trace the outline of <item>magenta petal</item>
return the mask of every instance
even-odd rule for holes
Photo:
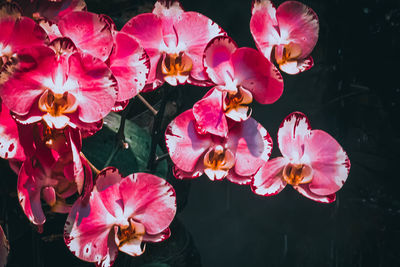
[[[11,116],[9,111],[5,105],[1,104],[1,99],[0,102],[1,107],[0,112],[0,157],[7,159],[14,159],[18,160],[23,161],[25,160],[25,156],[23,148],[20,143],[18,134],[18,130],[17,125],[15,121]]]
[[[219,85],[224,85],[227,73],[233,78],[234,72],[232,66],[230,62],[230,58],[233,53],[237,48],[237,44],[233,40],[233,39],[227,36],[221,36],[213,39],[207,46],[204,51],[204,55],[203,62],[205,68],[208,75],[213,82]]]
[[[297,60],[299,61],[290,61],[283,64],[279,65],[280,69],[288,74],[293,74],[291,75],[297,74],[301,72],[305,71],[311,68],[314,64],[313,60],[311,56],[306,57],[308,58]]]
[[[273,46],[280,43],[280,36],[278,30],[276,16],[276,9],[269,0],[263,0],[261,1],[255,1],[253,5],[252,11],[252,15],[250,23],[250,29],[253,37],[256,43],[257,47],[264,55],[267,59],[271,60],[271,54]]]
[[[308,138],[311,132],[311,127],[309,123],[308,119],[303,113],[299,112],[293,112],[287,116],[281,124],[279,129],[277,138],[279,147],[281,152],[283,156],[287,158],[291,161],[299,162],[303,155],[304,154],[305,142]]]
[[[96,188],[99,192],[103,191],[109,187],[120,182],[122,180],[122,176],[118,169],[114,167],[108,167],[104,169],[97,175],[96,180]]]
[[[230,129],[228,137],[228,146],[235,155],[236,159],[234,169],[236,173],[241,176],[249,176],[254,174],[269,158],[272,148],[272,140],[266,129],[262,127],[259,123],[252,118],[249,119],[240,123],[237,123]]]
[[[310,159],[313,172],[313,178],[309,186],[310,191],[319,195],[329,195],[334,193],[340,189],[346,181],[350,168],[350,162],[346,154],[338,142],[331,136],[327,133],[321,130],[312,130],[309,140],[306,144],[305,153]]]
[[[319,24],[317,15],[312,9],[301,3],[296,1],[286,1],[279,6],[276,12],[276,18],[277,18],[282,39],[288,43],[293,42],[301,47],[301,54],[299,58],[306,58],[312,51],[318,40]]]
[[[45,31],[33,20],[26,17],[22,17],[16,20],[12,19],[4,19],[0,20],[0,28],[2,29],[2,33],[0,39],[0,43],[4,46],[11,45],[11,50],[14,54],[18,50],[23,48],[38,45],[44,45],[47,38]],[[1,57],[3,51],[0,51]]]
[[[173,166],[173,172],[174,176],[178,179],[186,179],[197,178],[201,176],[204,172],[204,165],[202,161],[200,160],[199,160],[195,167],[194,171],[190,172],[186,172],[180,169],[175,166]]]
[[[223,108],[223,101],[224,93],[216,87],[214,87],[200,100],[194,104],[193,109],[193,113],[196,120],[197,125],[203,130],[211,134],[216,135],[223,137],[227,136],[228,130],[228,126],[227,122]]]
[[[226,177],[230,182],[240,185],[247,185],[251,184],[252,180],[253,180],[252,176],[241,176],[237,174],[231,169]]]
[[[46,219],[41,206],[41,201],[40,197],[41,191],[41,187],[36,179],[31,175],[29,170],[33,167],[30,166],[30,159],[27,159],[22,166],[18,176],[17,188],[19,201],[23,210],[25,214],[32,223],[36,225],[42,225],[45,223]]]
[[[71,39],[80,51],[87,53],[104,61],[109,57],[113,46],[113,39],[109,25],[100,15],[88,12],[80,11],[72,12],[62,17],[58,24],[59,29],[62,35]]]
[[[143,237],[143,241],[146,242],[150,242],[154,243],[156,242],[160,242],[170,237],[171,233],[171,232],[169,228],[164,229],[161,233],[153,235],[150,235],[146,233]]]
[[[128,34],[133,36],[145,50],[150,59],[150,70],[148,79],[147,83],[151,84],[155,81],[156,77],[157,68],[158,62],[161,56],[160,47],[163,43],[162,24],[162,20],[157,16],[153,14],[149,13],[145,13],[134,17],[129,21],[125,24],[121,31]]]
[[[51,21],[47,19],[41,19],[37,22],[46,33],[48,36],[50,41],[53,41],[54,39],[63,37],[59,30],[58,25],[52,21]]]
[[[95,262],[99,264],[104,261],[113,262],[117,254],[118,249],[114,241],[114,236],[109,234],[116,220],[107,210],[104,206],[99,196],[98,192],[94,191],[91,195],[90,200],[88,205],[83,205],[80,198],[75,202],[69,214],[64,227],[64,240],[67,246],[73,254],[84,261]]]
[[[294,186],[294,190],[295,188],[299,193],[308,198],[315,201],[323,203],[331,203],[335,201],[336,199],[336,195],[334,194],[332,194],[324,196],[318,195],[310,191],[309,184],[304,184],[302,185]]]
[[[125,101],[137,95],[143,88],[145,86],[150,67],[150,61],[143,49],[134,38],[123,32],[116,33],[115,42],[115,46],[110,58],[110,68],[118,83],[118,94],[117,101]]]
[[[165,133],[166,145],[172,160],[177,167],[185,172],[193,172],[199,159],[205,151],[209,148],[212,143],[211,136],[207,134],[202,135],[197,132],[194,115],[192,110],[187,110],[174,119],[168,126]]]
[[[1,226],[0,224],[0,267],[5,267],[7,263],[7,259],[9,252],[9,244],[7,239]]]
[[[74,177],[77,188],[79,194],[83,194],[82,193],[85,183],[85,174],[83,166],[80,155],[80,147],[77,147],[77,146],[71,135],[71,133],[69,133],[68,139],[69,137],[70,146],[72,154],[73,172],[73,177]]]
[[[28,113],[37,97],[43,93],[45,89],[42,84],[46,78],[50,78],[50,76],[53,72],[55,67],[54,52],[51,48],[44,46],[34,46],[20,51],[18,64],[13,72],[11,77],[0,87],[0,94],[2,97],[3,103],[12,111],[20,115],[25,115]]]
[[[136,221],[144,225],[146,233],[152,235],[160,233],[170,225],[176,213],[176,201],[175,192],[172,186],[163,179],[154,175],[145,173],[136,173],[127,177],[121,181],[119,188],[124,205],[124,214],[126,218],[132,217]]]
[[[253,192],[259,195],[266,196],[271,196],[279,193],[286,186],[286,182],[282,178],[282,171],[287,162],[286,158],[280,157],[269,160],[269,161],[264,164],[254,176],[254,180],[252,186]]]
[[[283,91],[283,79],[280,73],[275,66],[255,49],[244,47],[236,50],[232,55],[231,60],[234,70],[234,76],[238,83],[248,90],[251,91],[255,100],[262,104],[270,104],[279,99]]]
[[[210,40],[217,36],[227,35],[219,26],[206,16],[196,12],[183,12],[174,24],[174,28],[178,37],[178,46],[182,46],[186,47],[185,52],[191,58],[193,65],[190,76],[198,80],[206,80],[207,76],[204,74],[203,59],[203,54],[206,47]]]
[[[100,60],[88,54],[75,53],[69,57],[69,65],[70,67],[69,78],[79,81],[80,93],[75,96],[79,104],[79,118],[84,122],[91,123],[99,121],[109,113],[113,107],[117,96],[117,83],[109,68]]]

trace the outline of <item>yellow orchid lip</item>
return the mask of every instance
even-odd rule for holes
[[[296,185],[310,183],[312,180],[312,168],[309,166],[305,164],[298,164],[288,163],[283,169],[282,174],[283,180],[287,182],[289,184],[293,186],[298,186]]]
[[[118,230],[116,234],[117,239],[116,242],[118,247],[122,247],[123,246],[127,243],[135,239],[137,239],[141,241],[146,232],[143,224],[136,222],[131,218],[128,219],[129,225],[125,226],[118,226]]]
[[[178,52],[180,53],[175,53],[165,54],[161,64],[161,72],[166,76],[185,76],[187,77],[192,69],[193,65],[191,58],[187,56],[184,52]]]
[[[222,179],[227,176],[230,169],[234,166],[235,162],[235,158],[233,154],[229,149],[225,148],[221,145],[217,145],[206,153],[203,160],[205,172],[212,180],[218,180]]]
[[[292,61],[297,61],[297,59],[301,56],[302,52],[301,46],[292,42],[291,43],[275,47],[275,54],[274,52],[275,59],[278,65],[282,65]]]
[[[245,120],[249,117],[251,113],[251,109],[249,106],[252,102],[253,98],[251,93],[247,90],[239,86],[236,93],[232,94],[233,93],[227,93],[223,103],[223,108],[226,116],[236,121],[241,121]]]
[[[65,113],[70,113],[74,112],[77,108],[77,102],[75,97],[67,92],[65,92],[62,94],[53,93],[51,90],[46,90],[42,95],[39,100],[39,109],[50,114],[51,116],[56,117],[61,115]]]

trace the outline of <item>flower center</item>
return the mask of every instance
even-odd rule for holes
[[[136,222],[131,218],[128,219],[129,225],[127,226],[118,226],[118,230],[116,234],[116,236],[118,240],[115,240],[117,244],[118,247],[121,247],[135,239],[142,240],[144,235],[145,235],[145,228],[143,224]]]
[[[227,149],[220,145],[218,145],[208,151],[204,157],[203,161],[204,163],[204,169],[206,174],[210,179],[215,180],[213,179],[219,180],[227,176],[229,170],[233,167],[235,162],[235,158],[232,152],[228,149]]]
[[[74,112],[77,108],[77,102],[75,97],[67,92],[65,92],[62,94],[55,94],[50,90],[46,90],[42,95],[39,100],[39,109],[49,114],[54,117],[60,116],[66,113],[70,113]]]
[[[284,168],[282,174],[284,180],[289,184],[293,186],[294,186],[311,182],[312,178],[312,169],[308,165],[302,164],[296,164],[288,163]]]
[[[223,107],[225,114],[230,118],[236,121],[240,121],[245,120],[250,116],[251,110],[249,107],[249,105],[252,101],[253,98],[251,93],[247,90],[240,87],[238,87],[238,89],[236,93],[232,93],[228,92],[224,100]]]
[[[276,62],[280,65],[284,64],[289,61],[293,61],[297,59],[301,54],[302,52],[301,48],[298,44],[292,43],[288,43],[290,44],[276,46],[275,49],[275,58]]]
[[[183,52],[178,53],[180,54],[173,53],[175,54],[165,54],[164,58],[162,62],[161,69],[162,73],[166,76],[188,76],[193,67],[192,60]]]

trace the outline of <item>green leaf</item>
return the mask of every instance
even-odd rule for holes
[[[125,125],[125,142],[129,144],[129,148],[125,149],[119,148],[114,155],[109,165],[118,168],[124,176],[137,172],[147,172],[147,164],[150,151],[151,137],[146,131],[127,119]],[[83,140],[83,146],[82,150],[85,155],[98,169],[102,169],[115,148],[116,142],[116,134],[118,131],[120,124],[121,116],[115,113],[111,113],[106,117],[104,119],[104,125],[102,129],[93,136]],[[166,161],[160,161],[154,174],[166,179],[168,166]],[[164,154],[159,147],[157,147],[157,155]]]

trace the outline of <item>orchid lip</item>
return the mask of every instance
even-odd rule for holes
[[[161,71],[165,77],[163,78],[168,82],[171,80],[170,77],[173,77],[177,79],[180,84],[185,81],[189,75],[193,67],[193,63],[190,57],[183,52],[177,53],[167,53],[163,56],[161,64]]]
[[[245,89],[240,86],[237,87],[237,92],[232,94],[233,93],[227,93],[225,98],[223,102],[223,108],[226,116],[236,121],[240,121],[245,120],[251,115],[251,110],[249,106],[252,102],[253,98],[251,93]]]
[[[278,45],[274,47],[274,52],[273,54],[278,65],[282,65],[288,62],[293,61],[297,61],[299,57],[300,57],[302,53],[302,49],[299,45],[292,42],[291,42],[287,44]]]
[[[222,179],[228,175],[229,170],[233,167],[235,163],[235,159],[234,155],[230,150],[225,147],[224,148],[221,144],[209,149],[209,150],[205,155],[203,160],[205,172],[210,179],[214,180],[218,180]]]
[[[118,247],[120,248],[126,244],[134,240],[138,240],[142,241],[143,237],[146,233],[144,225],[140,223],[135,221],[131,218],[129,218],[128,221],[129,225],[125,226],[119,225],[114,228],[116,230],[115,235],[115,241]]]
[[[54,93],[50,90],[46,90],[41,96],[38,102],[39,109],[47,114],[43,115],[43,119],[49,127],[54,127],[59,129],[64,127],[68,124],[69,118],[63,114],[71,113],[75,112],[78,106],[75,96],[66,92],[62,94]]]
[[[284,181],[293,186],[296,186],[300,184],[304,184],[312,182],[313,174],[312,168],[309,165],[305,164],[299,164],[289,163],[283,168],[282,173],[282,177]]]

